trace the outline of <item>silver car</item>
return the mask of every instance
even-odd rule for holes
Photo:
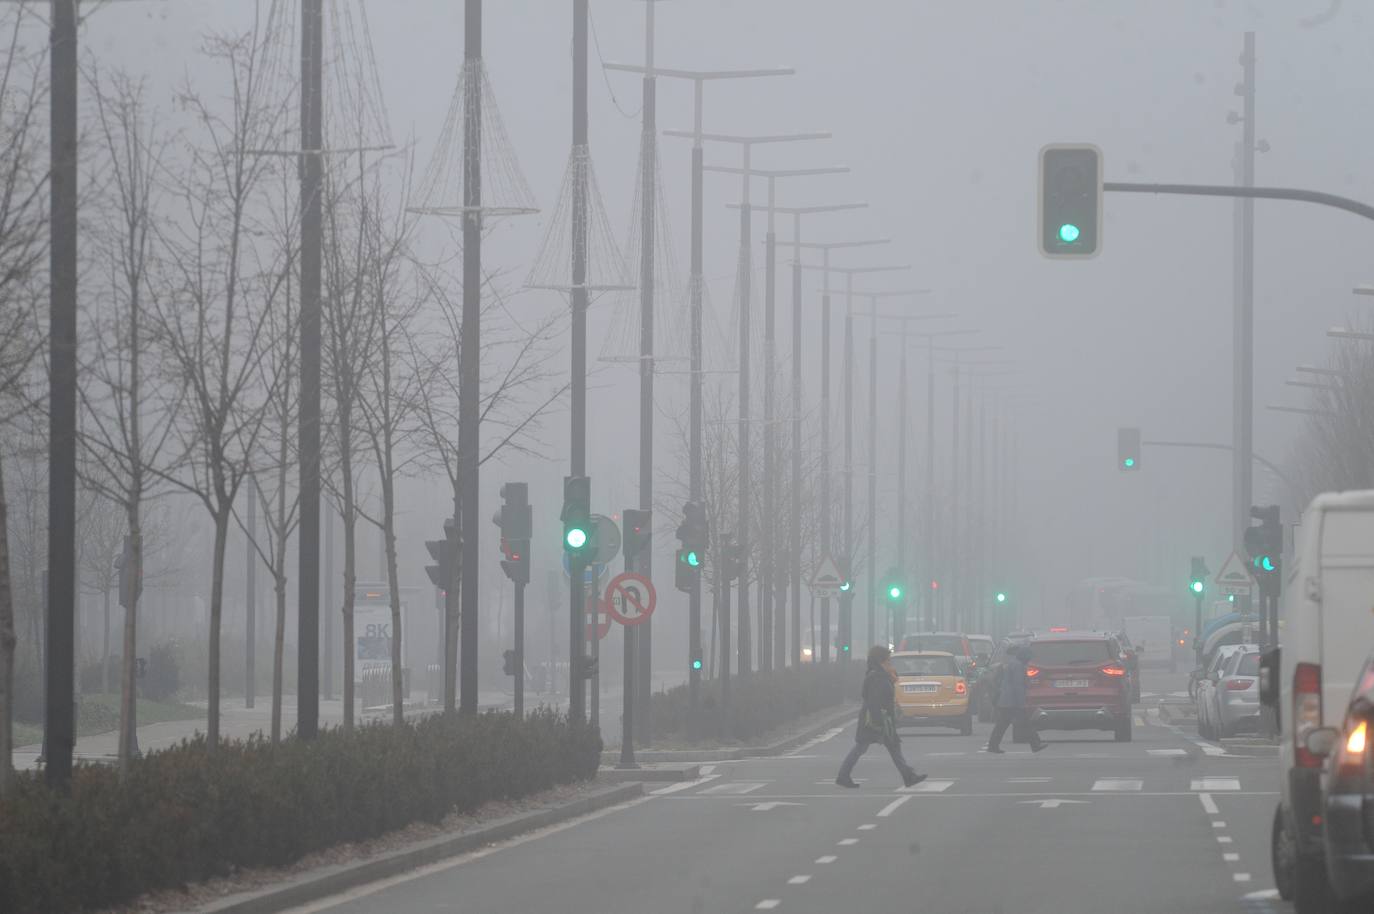
[[[1210,672],[1199,693],[1199,732],[1207,738],[1216,739],[1231,737],[1243,729],[1258,730],[1259,710],[1258,672],[1260,652],[1256,645],[1239,645],[1224,653],[1218,652],[1218,663]]]

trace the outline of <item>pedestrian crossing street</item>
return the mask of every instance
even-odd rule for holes
[[[985,772],[972,777],[943,777],[934,772],[928,780],[911,787],[891,786],[891,779],[886,773],[869,779],[855,777],[860,785],[901,794],[931,795],[936,794],[1104,794],[1216,794],[1268,792],[1269,786],[1263,774],[1250,774],[1253,784],[1245,785],[1246,775],[1233,773],[1213,774],[1185,773],[1172,769],[1153,772],[1140,772],[1132,776],[1110,775],[1073,771],[1055,775],[1027,776],[988,776]],[[720,798],[832,793],[835,786],[833,779],[799,781],[792,779],[727,780],[719,773],[649,791],[652,795],[686,797],[691,796]],[[863,790],[840,794],[846,796],[864,796]]]

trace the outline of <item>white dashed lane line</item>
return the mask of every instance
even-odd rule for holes
[[[793,876],[788,879],[788,884],[793,885],[803,885],[810,881],[812,877],[810,874],[801,874],[799,875]]]
[[[759,902],[755,905],[755,910],[771,910],[776,908],[780,905],[781,901],[780,899],[766,899]]]
[[[858,838],[844,838],[839,841],[837,846],[850,846],[854,845],[858,843]]]
[[[836,855],[824,855],[815,859],[814,863],[821,865],[829,864],[834,862],[838,859]]]

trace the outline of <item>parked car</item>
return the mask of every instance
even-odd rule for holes
[[[1258,731],[1260,724],[1260,711],[1258,681],[1260,654],[1257,647],[1234,651],[1225,662],[1209,692],[1212,736],[1217,739],[1231,737],[1242,731]]]
[[[918,652],[896,652],[890,660],[899,677],[895,697],[897,726],[945,726],[957,728],[965,736],[973,733],[973,721],[967,680],[958,670],[955,657],[947,652],[922,651]]]
[[[1031,653],[1028,671],[1027,707],[1031,725],[1038,730],[1077,730],[1088,729],[1111,730],[1119,743],[1132,740],[1132,708],[1129,677],[1123,660],[1121,647],[1114,636],[1099,632],[1070,632],[1034,636],[1028,643]]]
[[[1341,726],[1347,705],[1374,640],[1374,614],[1369,611],[1374,587],[1374,490],[1319,494],[1304,513],[1294,544],[1293,558],[1285,562],[1286,578],[1282,602],[1281,651],[1267,651],[1261,665],[1261,701],[1279,721],[1280,798],[1275,810],[1271,835],[1271,852],[1276,886],[1283,898],[1293,901],[1298,914],[1324,910],[1328,899],[1325,842],[1322,826],[1321,772],[1323,760],[1307,744],[1313,730]]]
[[[1323,843],[1330,899],[1326,909],[1339,914],[1365,914],[1374,909],[1374,654],[1368,658],[1345,709],[1341,727],[1319,727],[1307,734],[1307,751],[1325,760],[1321,792]]]
[[[1197,727],[1199,735],[1207,739],[1219,739],[1224,735],[1220,732],[1221,718],[1219,692],[1222,688],[1221,681],[1228,664],[1239,655],[1249,652],[1259,653],[1259,646],[1254,644],[1221,645],[1212,655],[1198,681],[1197,698]],[[1257,701],[1258,693],[1257,687],[1255,694]]]

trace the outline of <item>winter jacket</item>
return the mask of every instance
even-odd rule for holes
[[[1025,708],[1027,698],[1027,663],[1019,657],[1008,655],[1003,662],[1000,685],[995,707],[1009,709]]]
[[[880,664],[870,664],[866,673],[862,689],[863,702],[856,732],[856,741],[863,743],[885,743],[895,735],[895,728],[886,726],[880,729],[872,726],[873,723],[891,721],[895,712],[895,686],[891,676]]]

